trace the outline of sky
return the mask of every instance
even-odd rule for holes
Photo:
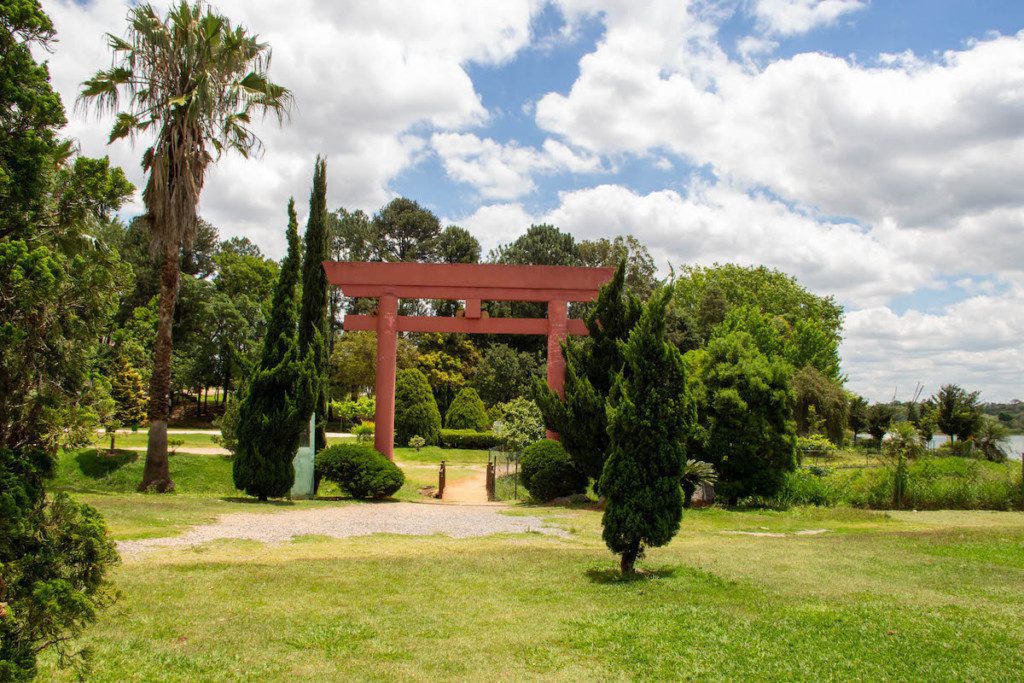
[[[274,258],[283,255],[286,199],[305,205],[316,154],[328,159],[329,205],[373,212],[397,195],[415,199],[449,222],[471,229],[487,250],[522,233],[531,223],[550,222],[582,239],[632,234],[647,245],[663,275],[673,266],[717,263],[763,264],[787,272],[817,294],[832,295],[846,310],[842,360],[848,388],[873,400],[910,399],[918,383],[929,396],[943,383],[959,383],[992,402],[1024,397],[1024,1],[1015,0],[628,0],[336,2],[316,0],[220,0],[217,9],[261,36],[272,48],[271,78],[293,90],[295,102],[286,124],[258,123],[266,152],[257,160],[225,155],[209,173],[199,211],[226,236],[247,235]],[[59,33],[48,60],[53,81],[69,108],[68,132],[88,156],[108,155],[141,187],[143,140],[105,145],[111,121],[73,110],[82,80],[111,62],[104,33],[123,34],[128,4],[122,0],[42,0]],[[139,211],[138,196],[125,213]]]

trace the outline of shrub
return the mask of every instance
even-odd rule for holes
[[[485,406],[476,390],[472,388],[463,388],[452,402],[445,416],[445,428],[450,429],[484,431],[489,427],[490,423]]]
[[[501,439],[492,431],[478,431],[466,429],[442,429],[440,433],[440,442],[445,448],[462,449],[491,449],[501,444]]]
[[[352,433],[356,436],[358,443],[370,443],[374,442],[375,426],[373,422],[365,421],[353,428]]]
[[[502,418],[495,423],[494,431],[506,450],[515,451],[522,450],[531,444],[544,438],[545,430],[541,413],[537,405],[533,401],[523,398],[517,398],[502,405]]]
[[[421,437],[417,435],[412,437],[409,441],[408,445],[418,451],[425,445],[425,440]]]
[[[239,409],[241,402],[238,398],[227,401],[225,408],[224,413],[213,421],[213,427],[220,429],[220,435],[213,435],[213,441],[217,444],[229,451],[233,455],[237,454],[238,448]]]
[[[797,436],[796,441],[797,452],[803,456],[807,455],[816,456],[830,456],[834,454],[837,449],[836,445],[826,437],[820,434],[813,434],[806,436]]]
[[[824,468],[798,469],[786,474],[781,488],[769,505],[776,507],[787,507],[793,505],[831,506],[836,504],[837,500],[836,492],[828,479],[828,471]]]
[[[521,469],[523,485],[533,498],[543,502],[554,498],[584,492],[588,480],[576,468],[562,445],[556,441],[545,439],[536,442],[526,448],[521,459]]]
[[[406,444],[411,437],[417,435],[422,436],[429,445],[437,444],[440,435],[441,423],[440,413],[428,381],[421,371],[412,367],[399,371],[396,380],[396,386],[394,435],[396,444]]]
[[[328,447],[317,454],[315,464],[317,477],[331,481],[355,498],[364,499],[377,499],[389,497],[401,488],[404,482],[404,474],[394,463],[370,446],[362,444],[341,444]]]
[[[340,400],[331,402],[331,410],[333,414],[341,423],[342,428],[349,428],[363,421],[373,420],[375,413],[375,398],[362,396],[355,400]]]

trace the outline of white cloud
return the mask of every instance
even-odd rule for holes
[[[763,29],[769,33],[785,36],[805,33],[819,26],[833,24],[842,15],[865,8],[868,4],[863,0],[756,0],[753,11]]]
[[[257,3],[240,0],[221,0],[217,9],[257,33],[273,48],[272,78],[293,90],[296,102],[290,123],[280,129],[270,122],[257,127],[266,144],[266,154],[258,162],[226,157],[208,174],[200,211],[227,235],[246,234],[275,253],[282,251],[284,206],[290,194],[304,207],[316,153],[326,154],[329,162],[329,204],[374,210],[390,197],[389,181],[416,160],[424,144],[422,128],[452,128],[483,123],[488,115],[464,67],[470,62],[500,65],[529,43],[531,17],[540,7],[534,0],[480,3],[471,13],[455,0],[426,3],[324,3],[313,0],[267,0]],[[68,105],[74,101],[81,81],[111,62],[103,32],[123,33],[128,2],[107,0],[80,3],[69,0],[54,0],[44,4],[55,23],[60,41],[50,59],[54,83]],[[139,162],[144,145],[105,144],[111,121],[72,117],[67,132],[81,140],[83,154],[109,155],[141,186]]]
[[[559,172],[584,173],[601,171],[601,160],[593,154],[580,154],[555,139],[546,139],[540,149],[519,146],[515,141],[503,144],[489,138],[483,140],[474,134],[436,133],[431,137],[431,145],[440,157],[448,176],[456,181],[473,185],[484,199],[513,199],[530,193],[535,189],[534,174]]]
[[[1024,288],[1015,284],[1005,294],[977,296],[946,307],[941,313],[931,314],[910,310],[899,316],[887,307],[870,308],[851,312],[846,317],[845,339],[842,350],[845,368],[850,372],[849,388],[877,400],[889,400],[896,389],[900,399],[907,400],[917,382],[925,383],[925,396],[934,393],[940,384],[957,383],[971,389],[983,389],[983,400],[997,401],[1020,397],[1024,383],[1024,317],[1015,313],[1024,310]]]

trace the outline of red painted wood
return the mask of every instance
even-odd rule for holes
[[[398,316],[396,326],[398,332],[480,333],[485,334],[529,334],[546,335],[549,331],[548,319],[496,318],[481,318],[477,319],[424,316]],[[376,331],[378,327],[377,316],[372,316],[349,314],[344,321],[344,330],[349,331]],[[583,320],[570,318],[567,322],[567,333],[577,336],[588,336],[588,331]]]
[[[547,385],[560,396],[564,398],[565,360],[561,352],[561,343],[568,334],[567,305],[566,301],[550,301],[548,305],[547,366]],[[548,429],[547,436],[551,439],[558,439],[558,434]]]
[[[382,296],[379,301],[377,323],[377,348],[375,426],[374,440],[375,448],[389,459],[393,460],[396,361],[397,329],[397,299],[393,296]]]
[[[330,283],[341,287],[346,296],[375,298],[388,293],[401,298],[468,300],[472,299],[506,301],[589,301],[596,298],[598,288],[613,275],[615,269],[560,266],[515,266],[491,264],[437,264],[403,263],[324,262],[324,268]]]
[[[482,314],[481,307],[481,299],[470,299],[465,301],[465,318],[470,319],[480,319]]]

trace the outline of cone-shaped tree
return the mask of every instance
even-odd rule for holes
[[[625,286],[626,262],[622,261],[612,279],[601,287],[597,301],[584,320],[590,336],[584,340],[567,339],[562,348],[566,363],[563,400],[541,380],[535,381],[534,394],[548,428],[558,432],[563,445],[581,472],[596,480],[601,476],[609,445],[605,405],[614,378],[622,366],[620,343],[626,339],[639,318],[643,306]]]
[[[315,164],[308,219],[304,240],[304,255],[302,263],[302,297],[298,325],[298,346],[301,357],[311,359],[314,374],[311,395],[304,400],[302,408],[309,414],[316,412],[315,451],[321,450],[326,446],[325,423],[327,408],[328,368],[329,308],[328,283],[322,264],[329,256],[326,161],[318,156]]]
[[[469,429],[479,431],[485,431],[488,427],[490,422],[485,405],[476,390],[472,388],[464,388],[458,393],[445,414],[445,427],[449,429]]]
[[[665,287],[654,294],[621,348],[624,363],[613,384],[607,407],[610,446],[600,482],[601,490],[607,501],[603,517],[603,538],[610,549],[621,556],[622,575],[632,574],[636,560],[647,547],[665,545],[676,534],[681,520],[683,500],[680,484],[686,462],[685,442],[695,420],[695,410],[688,394],[683,359],[677,348],[665,339],[665,314],[673,292]]]
[[[440,436],[441,420],[437,404],[426,378],[420,370],[413,368],[398,371],[396,379],[395,416],[394,428],[396,444],[405,446],[413,436],[421,436],[428,445],[436,444]]]
[[[111,382],[111,396],[114,400],[116,405],[115,414],[117,421],[126,426],[137,425],[145,421],[149,400],[142,377],[129,362],[126,357],[122,355],[119,360],[118,368]]]
[[[309,414],[303,410],[303,400],[313,392],[312,381],[313,375],[311,358],[300,359],[295,338],[296,312],[296,286],[299,274],[299,243],[294,203],[290,201],[288,206],[289,222],[287,230],[288,251],[283,263],[274,295],[269,326],[259,366],[251,376],[247,392],[240,406],[237,431],[238,449],[232,466],[235,487],[262,500],[287,495],[294,481],[293,458]]]

